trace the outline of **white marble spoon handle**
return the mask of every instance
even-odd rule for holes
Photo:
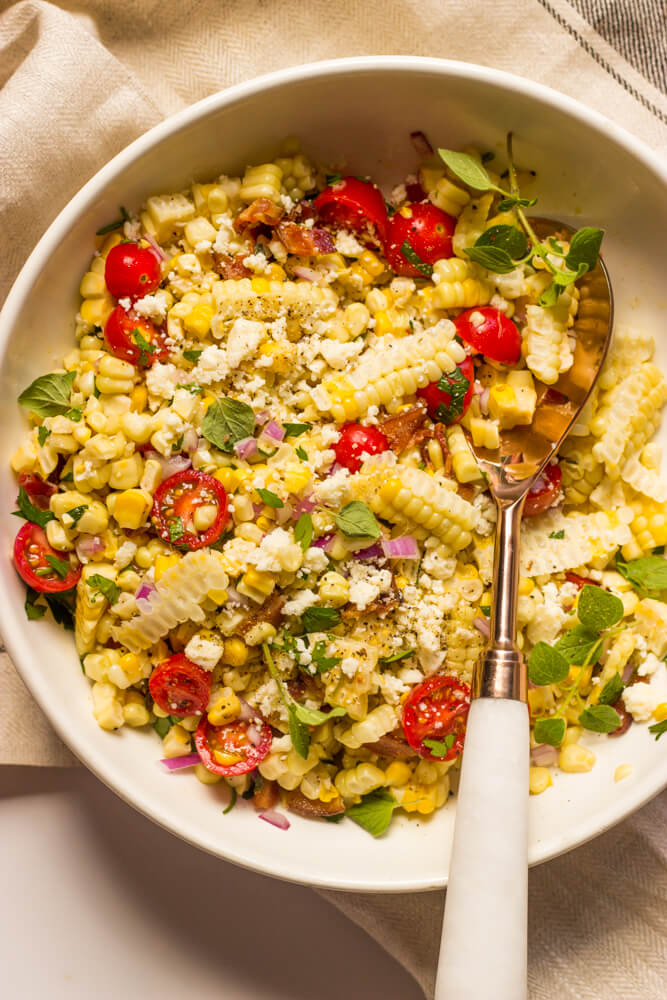
[[[435,1000],[525,1000],[527,993],[527,843],[529,724],[527,705],[519,700],[482,698],[473,701],[469,713],[457,806],[455,833],[435,994]]]

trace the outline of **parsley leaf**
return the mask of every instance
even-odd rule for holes
[[[69,630],[74,630],[74,619],[76,592],[74,588],[70,590],[57,593],[46,593],[43,595],[56,623]]]
[[[313,425],[309,423],[284,423],[283,427],[286,436],[297,437],[305,433],[311,429]]]
[[[81,505],[64,512],[63,518],[66,516],[71,519],[71,527],[76,526],[83,515],[88,508],[88,505]]]
[[[18,400],[20,404],[39,416],[46,417],[61,415],[70,409],[70,396],[76,372],[72,371],[67,373],[50,373],[36,379],[19,395]]]
[[[487,172],[475,157],[454,150],[438,149],[438,154],[455,176],[477,191],[496,190]]]
[[[180,723],[181,719],[175,716],[169,716],[165,717],[158,717],[153,724],[153,728],[161,738],[165,737],[173,725]]]
[[[409,243],[406,239],[400,247],[400,252],[405,259],[420,273],[426,277],[431,277],[433,273],[433,266],[423,261]]]
[[[581,590],[577,604],[577,615],[580,621],[584,626],[592,631],[600,632],[618,623],[624,615],[624,609],[622,601],[615,595],[597,586],[586,584]]]
[[[18,510],[11,513],[44,528],[47,523],[55,519],[55,515],[49,510],[43,511],[37,507],[31,502],[27,493],[24,487],[20,485],[17,500]]]
[[[218,449],[224,452],[232,452],[235,443],[253,435],[255,424],[255,415],[253,410],[249,405],[237,400],[227,397],[222,397],[210,405],[202,421],[201,430],[203,436]]]
[[[608,705],[594,705],[584,710],[580,715],[578,720],[582,727],[588,730],[600,733],[611,733],[621,725],[621,719],[617,711]]]
[[[384,789],[380,789],[363,796],[360,803],[347,809],[345,815],[375,837],[381,836],[389,827],[394,811],[399,805],[392,795]]]
[[[298,719],[293,705],[288,704],[288,722],[289,734],[294,748],[299,755],[304,759],[308,757],[310,742],[310,733],[307,726]]]
[[[594,227],[583,227],[572,236],[568,253],[565,259],[566,266],[573,271],[577,271],[583,263],[588,270],[593,270],[596,265],[602,240],[604,235],[604,231]]]
[[[308,461],[308,454],[302,446],[298,446],[295,450],[298,458],[303,461]]]
[[[537,743],[542,743],[557,747],[561,745],[565,732],[565,721],[561,718],[548,718],[546,719],[538,719],[534,725],[534,736]]]
[[[50,435],[51,431],[43,425],[40,425],[37,430],[38,441],[40,446],[43,446]]]
[[[569,662],[558,650],[543,642],[538,642],[531,651],[528,662],[528,675],[532,683],[540,686],[559,683],[565,679],[569,672]]]
[[[388,664],[400,661],[414,655],[415,649],[408,649],[393,654],[387,657],[381,657],[379,661],[382,664]]]
[[[71,568],[68,560],[62,560],[46,553],[45,558],[51,568],[61,580],[65,580]]]
[[[149,342],[144,336],[139,328],[135,327],[130,333],[136,345],[140,351],[138,362],[139,366],[145,367],[148,364],[150,356],[154,354],[157,350],[156,346]]]
[[[615,673],[604,685],[598,699],[598,704],[607,705],[613,705],[620,697],[624,689],[624,685],[620,673]]]
[[[659,740],[660,736],[667,732],[667,719],[660,722],[654,724],[648,727],[648,731],[653,734],[655,734],[656,741]]]
[[[120,218],[110,223],[103,226],[96,231],[97,236],[105,235],[123,226],[124,222],[128,221],[130,217],[124,206],[120,207],[121,216]]]
[[[270,490],[261,488],[258,487],[256,491],[265,505],[277,509],[284,507],[284,502],[274,493]]]
[[[314,645],[311,651],[312,663],[318,673],[324,673],[338,665],[341,661],[343,657],[337,656],[327,656],[326,653],[327,644],[326,640],[318,640]]]
[[[41,595],[30,587],[26,587],[26,598],[24,606],[28,620],[38,620],[42,618],[47,610],[46,606],[35,604]]]
[[[110,605],[114,604],[118,601],[121,591],[117,584],[101,574],[93,574],[87,580],[87,585],[98,591],[106,598]]]
[[[451,750],[455,741],[455,736],[452,732],[445,736],[444,741],[440,741],[432,739],[425,739],[422,741],[423,745],[428,748],[434,757],[446,757],[447,753]]]
[[[310,513],[305,512],[301,514],[295,525],[294,532],[295,541],[299,544],[304,552],[310,547],[312,540],[314,531],[312,517]]]
[[[179,516],[175,516],[169,521],[168,526],[170,541],[174,544],[178,544],[178,541],[185,535],[185,531],[182,520]]]
[[[555,650],[563,656],[570,665],[582,666],[586,663],[596,662],[598,653],[603,641],[597,633],[592,633],[582,625],[576,625],[562,636],[554,646]]]
[[[557,539],[559,540],[565,537],[565,529],[561,529],[558,531],[554,531],[550,533],[548,537],[551,539]]]
[[[648,592],[661,591],[667,589],[667,560],[659,555],[655,554],[627,562],[617,559],[616,567],[619,573],[633,585],[637,590]]]
[[[453,372],[443,374],[438,383],[438,388],[450,397],[448,403],[442,402],[438,405],[436,415],[439,421],[446,424],[450,424],[460,417],[463,412],[465,398],[471,382],[463,373],[458,365]]]
[[[188,361],[196,364],[203,353],[203,349],[194,349],[190,350],[183,350],[183,358]]]
[[[326,713],[316,709],[311,709],[297,702],[293,702],[292,705],[296,718],[301,722],[309,726],[318,726],[330,719],[346,715],[346,710],[338,706],[332,708],[330,712]]]
[[[327,630],[335,627],[341,622],[341,614],[337,609],[328,607],[312,607],[305,610],[301,620],[304,629],[307,633]]]
[[[366,537],[377,540],[380,536],[380,528],[374,515],[371,511],[363,502],[355,500],[347,504],[335,517],[336,524],[342,533],[350,537]]]

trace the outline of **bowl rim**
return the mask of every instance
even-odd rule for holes
[[[36,244],[13,283],[0,313],[0,364],[4,356],[17,317],[47,259],[79,217],[111,180],[121,174],[135,159],[165,139],[214,112],[263,92],[304,80],[341,74],[373,74],[386,71],[401,74],[428,74],[472,80],[510,93],[521,94],[562,112],[606,136],[640,162],[667,187],[667,169],[648,145],[601,113],[545,85],[511,73],[471,63],[438,58],[388,55],[366,56],[310,62],[273,71],[221,90],[172,114],[139,136],[98,170],[63,207]],[[0,602],[0,625],[7,649],[21,678],[59,736],[85,766],[124,801],[167,830],[212,855],[253,871],[297,883],[338,890],[374,892],[427,891],[447,885],[447,875],[437,880],[408,878],[381,882],[340,877],[308,878],[285,862],[271,865],[251,859],[235,850],[222,850],[207,846],[181,830],[168,817],[149,810],[130,797],[121,783],[108,773],[104,754],[88,747],[81,732],[69,728],[61,706],[50,704],[39,673],[23,661],[19,638],[25,626],[9,617],[4,602]],[[535,865],[556,857],[596,837],[637,810],[667,786],[667,757],[662,767],[657,766],[623,796],[621,810],[613,802],[585,823],[577,823],[575,836],[558,835],[539,842],[529,852],[529,865]]]

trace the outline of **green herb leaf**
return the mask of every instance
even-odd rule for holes
[[[474,262],[479,264],[494,273],[501,274],[509,273],[515,269],[517,265],[505,250],[489,246],[474,246],[469,248],[465,248],[466,255]]]
[[[560,292],[560,288],[556,283],[552,281],[541,294],[538,300],[539,305],[546,308],[552,308],[556,303]]]
[[[534,729],[534,736],[537,743],[542,743],[557,747],[561,745],[565,732],[565,721],[561,718],[551,718],[547,719],[540,719],[535,722]]]
[[[621,719],[617,711],[608,705],[594,705],[584,710],[580,715],[578,720],[582,727],[588,730],[600,733],[611,733],[621,725]]]
[[[222,452],[232,452],[235,443],[253,435],[255,424],[255,415],[253,409],[248,405],[240,401],[227,397],[215,400],[208,409],[202,421],[201,430],[204,437]]]
[[[327,644],[326,640],[318,640],[311,650],[312,664],[317,672],[321,674],[331,670],[341,662],[342,657],[338,656],[329,656],[326,654]]]
[[[360,803],[347,809],[345,815],[375,837],[381,836],[389,827],[394,811],[399,805],[392,795],[384,789],[380,789],[363,796]]]
[[[569,662],[556,649],[544,642],[538,642],[531,652],[528,662],[528,674],[532,683],[540,686],[559,683],[566,678],[569,672]]]
[[[71,519],[71,526],[76,526],[83,515],[88,508],[88,505],[82,505],[73,508],[63,513],[63,520],[66,516]]]
[[[76,372],[72,371],[67,373],[51,373],[37,378],[19,395],[18,402],[27,409],[41,417],[46,417],[62,415],[70,409],[70,396]]]
[[[566,266],[573,271],[577,271],[581,265],[585,265],[585,270],[593,270],[597,262],[604,231],[594,227],[583,227],[574,234],[570,242],[570,248],[565,260]]]
[[[308,461],[308,454],[302,446],[298,446],[295,450],[296,454],[300,460],[304,461]]]
[[[308,708],[304,705],[294,702],[293,706],[297,719],[301,722],[309,726],[318,726],[330,719],[346,715],[346,710],[341,707],[333,707],[329,713],[327,713],[314,709]]]
[[[43,511],[37,507],[31,502],[27,493],[24,487],[20,485],[17,500],[18,510],[11,513],[44,528],[48,522],[55,519],[55,515],[49,510]]]
[[[173,544],[178,544],[178,541],[184,536],[185,532],[182,519],[178,516],[174,516],[168,523],[168,527],[170,539]]]
[[[82,408],[78,407],[73,408],[65,412],[64,416],[73,422],[79,422],[82,418]]]
[[[445,736],[444,741],[440,741],[432,739],[424,739],[422,742],[425,747],[430,750],[433,756],[444,758],[451,749],[455,741],[455,735],[451,733]]]
[[[433,273],[433,266],[423,261],[406,239],[400,247],[400,252],[405,259],[419,272],[426,277],[431,277]]]
[[[192,383],[185,383],[183,384],[179,384],[177,387],[188,391],[192,394],[203,394],[204,390],[202,386]]]
[[[501,200],[498,205],[498,212],[504,212],[508,211],[516,207],[533,207],[537,202],[537,198],[528,199],[515,196],[510,196]]]
[[[341,174],[337,173],[333,173],[331,174],[326,174],[325,179],[326,185],[329,186],[339,183],[343,178]]]
[[[400,661],[414,655],[415,651],[414,649],[406,649],[386,657],[381,657],[379,661],[382,664],[388,664]]]
[[[598,704],[613,705],[620,697],[624,689],[624,684],[620,673],[615,673],[605,684],[598,698]]]
[[[165,717],[158,717],[154,723],[153,727],[160,737],[164,738],[173,726],[180,723],[181,719],[176,716],[169,716]]]
[[[43,446],[50,435],[51,431],[43,425],[40,425],[37,430],[38,441],[40,446]]]
[[[655,741],[659,740],[660,736],[667,732],[667,719],[647,727],[649,732],[655,735]]]
[[[516,226],[501,224],[492,226],[485,230],[475,242],[474,247],[491,247],[505,251],[514,261],[524,258],[528,251],[528,243],[525,234]]]
[[[582,625],[576,625],[571,629],[556,643],[554,648],[572,665],[581,666],[590,662],[595,663],[602,644],[602,640],[597,633],[592,633]]]
[[[312,517],[310,513],[304,512],[298,519],[294,529],[294,536],[295,540],[301,547],[304,552],[310,547],[314,533]]]
[[[477,159],[467,154],[452,150],[438,149],[440,157],[453,174],[469,186],[478,191],[487,191],[496,189],[484,167],[479,163]]]
[[[312,607],[305,610],[301,620],[304,630],[308,633],[322,631],[326,631],[337,626],[341,620],[341,614],[337,609],[328,607]]]
[[[222,814],[225,815],[232,811],[237,801],[237,792],[236,788],[231,788],[231,793],[230,800],[226,808],[222,810]]]
[[[150,356],[156,352],[157,347],[146,339],[139,328],[135,327],[130,333],[136,345],[140,351],[138,362],[139,366],[147,366]]]
[[[47,609],[45,605],[39,605],[35,602],[42,596],[38,592],[27,586],[26,591],[26,597],[24,607],[28,620],[38,620],[43,617]]]
[[[463,373],[458,365],[453,372],[443,374],[438,383],[438,387],[442,392],[447,393],[450,397],[449,403],[442,402],[438,405],[436,415],[439,421],[446,424],[452,423],[462,415],[464,406],[465,398],[471,382]]]
[[[106,598],[110,605],[115,604],[119,599],[121,591],[117,584],[101,574],[93,574],[87,580],[87,585],[101,593]]]
[[[261,488],[257,488],[256,491],[265,505],[275,509],[284,508],[284,502],[274,493],[270,490]]]
[[[203,349],[193,349],[189,350],[183,350],[183,358],[188,361],[196,364],[203,353]]]
[[[335,517],[335,522],[340,531],[348,537],[365,537],[377,540],[380,536],[380,528],[374,515],[368,507],[363,502],[355,500],[347,504]]]
[[[288,707],[288,721],[289,733],[293,746],[296,751],[303,759],[307,759],[309,751],[310,741],[310,733],[306,724],[301,722],[296,713],[295,705],[291,703]]]
[[[69,630],[74,630],[74,618],[76,594],[75,589],[56,593],[46,593],[43,595],[54,619],[56,623]]]
[[[656,554],[627,562],[617,559],[616,567],[619,573],[631,583],[636,589],[646,592],[662,591],[667,589],[667,560]]]
[[[555,531],[550,533],[548,537],[551,539],[557,539],[559,540],[565,537],[565,529],[560,529],[559,531]]]
[[[284,423],[283,428],[287,437],[297,437],[305,433],[311,429],[313,425],[309,423]]]
[[[593,631],[600,632],[614,625],[620,621],[624,613],[624,607],[620,598],[600,587],[587,584],[581,590],[577,604],[577,616],[583,625]]]
[[[53,570],[61,580],[64,580],[67,576],[71,568],[68,560],[62,560],[54,556],[48,554],[44,557]]]

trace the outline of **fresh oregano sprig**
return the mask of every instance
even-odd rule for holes
[[[469,258],[496,273],[507,273],[536,256],[540,258],[543,268],[552,275],[552,282],[543,292],[539,300],[541,306],[554,306],[561,291],[595,267],[604,233],[596,227],[583,227],[572,236],[567,253],[553,236],[545,242],[540,241],[524,210],[536,204],[537,198],[521,198],[513,155],[511,131],[507,137],[508,175],[510,182],[510,191],[495,184],[482,164],[470,155],[451,150],[439,149],[439,155],[453,174],[474,190],[496,192],[502,196],[497,209],[502,212],[512,211],[515,218],[515,225],[496,225],[483,232],[473,246],[464,250]],[[560,258],[564,266],[554,263],[553,257]]]

